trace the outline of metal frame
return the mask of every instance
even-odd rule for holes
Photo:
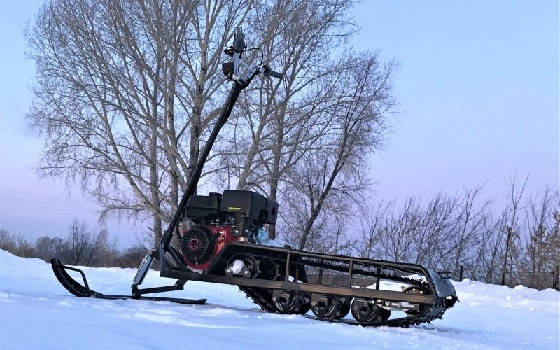
[[[240,249],[285,254],[285,276],[283,281],[279,281],[220,275],[214,273],[196,272],[192,271],[181,261],[176,261],[180,267],[169,266],[166,260],[162,258],[160,275],[164,277],[185,280],[203,281],[213,283],[229,284],[244,287],[251,287],[271,289],[358,297],[427,304],[432,303],[437,299],[454,295],[454,290],[445,290],[446,285],[451,283],[447,280],[441,279],[436,281],[433,277],[437,273],[415,264],[399,263],[381,260],[373,260],[336,255],[313,253],[290,249],[256,245],[248,243],[231,243],[216,257],[209,271],[213,271],[217,264],[224,261],[224,256],[228,256],[232,249]],[[290,274],[290,268],[295,259],[299,261],[306,258],[321,259],[327,261],[343,263],[348,265],[348,269],[341,267],[322,267],[319,272],[322,279],[323,268],[342,272],[346,270],[348,281],[347,286],[332,286],[321,284],[298,282],[290,282],[288,278]],[[380,283],[382,279],[397,281],[399,276],[390,276],[381,274],[381,269],[391,269],[405,273],[413,273],[423,275],[435,294],[409,294],[396,291],[380,290]],[[354,275],[368,276],[376,278],[375,289],[351,286],[351,282]],[[372,273],[360,268],[360,266],[375,268],[376,272]],[[304,261],[301,265],[312,266],[308,262]]]
[[[224,51],[232,58],[233,70],[231,76],[232,86],[225,104],[192,172],[185,192],[172,219],[159,244],[158,250],[155,250],[144,259],[134,279],[132,286],[132,296],[139,297],[143,294],[181,289],[187,280],[193,280],[237,285],[242,287],[263,288],[277,290],[326,294],[418,303],[433,303],[437,297],[442,298],[455,294],[453,288],[448,281],[441,280],[439,275],[418,265],[356,258],[337,255],[318,254],[283,248],[270,247],[239,242],[227,245],[215,259],[209,271],[214,273],[195,272],[186,265],[181,256],[170,243],[172,237],[181,218],[189,199],[195,192],[204,165],[217,136],[229,117],[241,91],[251,83],[255,76],[261,73],[282,79],[282,75],[273,71],[266,65],[251,66],[242,61],[241,56],[246,46],[243,33],[237,29],[233,45]],[[283,255],[285,262],[284,281],[246,278],[222,275],[222,272],[214,269],[219,260],[236,247],[241,247],[242,251],[247,249]],[[305,266],[320,267],[320,280],[324,269],[335,270],[347,274],[348,281],[345,286],[333,286],[303,282],[297,283],[289,281],[290,267],[294,261],[305,259],[317,259],[323,263],[304,262]],[[394,291],[380,290],[380,279],[399,280],[398,276],[382,275],[381,269],[393,269],[405,274],[417,273],[424,276],[433,293],[427,294],[410,294]],[[160,260],[160,276],[177,279],[175,285],[156,288],[139,288],[154,259]],[[375,289],[352,287],[352,278],[356,274],[376,277]],[[176,266],[170,266],[166,259],[166,252],[174,261]],[[376,273],[372,273],[355,266],[376,268]],[[344,268],[329,265],[341,263]],[[242,67],[246,73],[240,73]]]

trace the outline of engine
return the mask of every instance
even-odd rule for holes
[[[181,254],[186,264],[195,269],[207,271],[214,257],[229,243],[237,241],[243,241],[253,243],[258,243],[258,236],[265,224],[275,224],[277,215],[278,204],[255,192],[235,190],[225,190],[223,194],[212,192],[207,196],[195,195],[190,198],[183,215],[183,220],[179,226],[179,231],[181,238]]]

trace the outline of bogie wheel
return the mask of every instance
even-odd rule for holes
[[[311,309],[311,302],[309,294],[305,293],[289,291],[275,291],[273,294],[273,300],[278,313],[289,314],[295,314],[304,315]],[[290,276],[294,283],[302,282],[303,283],[307,282],[307,275],[303,266],[296,263],[290,264]],[[285,276],[285,271],[280,276],[283,280]]]
[[[321,295],[313,294],[311,300],[311,310],[316,317],[320,319],[327,320],[332,320],[340,318],[345,316],[341,316],[341,308],[342,304],[339,298],[335,296],[325,295]]]
[[[306,294],[301,293],[286,291],[274,291],[272,299],[276,308],[276,312],[284,314],[304,314],[308,312],[310,308],[310,303],[309,298]]]
[[[282,276],[279,270],[279,265],[271,259],[265,259],[259,259],[256,264],[257,268],[257,274],[256,278],[270,280],[279,280]]]
[[[352,315],[358,323],[363,325],[374,324],[381,324],[388,320],[392,312],[383,308],[376,304],[372,301],[363,299],[355,298],[351,305],[351,311]]]
[[[304,295],[303,297],[304,299],[304,303],[302,303],[300,308],[298,312],[296,313],[299,314],[303,315],[305,314],[311,309],[311,305],[309,296],[308,295]]]
[[[353,299],[346,297],[339,299],[340,305],[339,304],[339,309],[336,315],[335,314],[335,319],[341,319],[345,317],[350,311],[351,305],[351,300]]]

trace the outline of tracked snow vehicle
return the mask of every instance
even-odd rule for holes
[[[195,195],[196,187],[203,167],[218,133],[226,122],[241,91],[248,86],[258,74],[281,79],[283,75],[274,71],[262,63],[252,66],[242,61],[242,54],[246,48],[243,33],[238,28],[233,44],[224,51],[232,59],[223,65],[223,70],[232,87],[224,107],[203,149],[178,208],[157,249],[146,256],[133,279],[131,295],[107,295],[91,290],[83,271],[63,264],[55,257],[50,261],[56,277],[67,290],[76,296],[110,299],[137,299],[160,300],[184,303],[204,303],[205,299],[195,300],[161,297],[147,297],[143,295],[182,289],[188,280],[236,285],[266,312],[304,315],[311,311],[316,319],[376,326],[380,325],[405,326],[427,322],[439,317],[458,300],[455,291],[446,274],[427,269],[419,265],[404,263],[307,252],[284,247],[276,247],[259,244],[264,225],[275,225],[279,204],[257,193],[249,191],[227,191],[205,195]],[[160,276],[177,280],[173,285],[154,288],[139,288],[155,258],[160,262]],[[72,270],[81,274],[83,285],[72,278],[66,270]],[[391,317],[395,311],[400,311],[400,315]],[[344,318],[350,313],[354,319]]]

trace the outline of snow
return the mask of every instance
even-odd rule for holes
[[[0,349],[251,349],[284,349],[288,348],[337,349],[370,349],[377,348],[400,349],[559,349],[559,323],[560,293],[552,289],[540,291],[521,286],[510,288],[466,280],[454,283],[460,301],[439,320],[427,325],[403,329],[386,327],[372,328],[316,321],[301,316],[269,314],[262,312],[234,286],[188,281],[184,290],[165,294],[171,296],[208,299],[207,305],[183,305],[164,302],[78,298],[68,294],[54,277],[49,264],[37,259],[23,259],[0,250]],[[114,268],[86,268],[85,272],[91,287],[101,292],[127,294],[135,270]],[[174,282],[160,277],[151,270],[142,286],[157,286]]]
[[[232,275],[237,275],[240,273],[244,266],[244,262],[241,260],[236,259],[233,263],[233,266],[227,268],[226,270],[226,274],[229,273],[234,274]]]

